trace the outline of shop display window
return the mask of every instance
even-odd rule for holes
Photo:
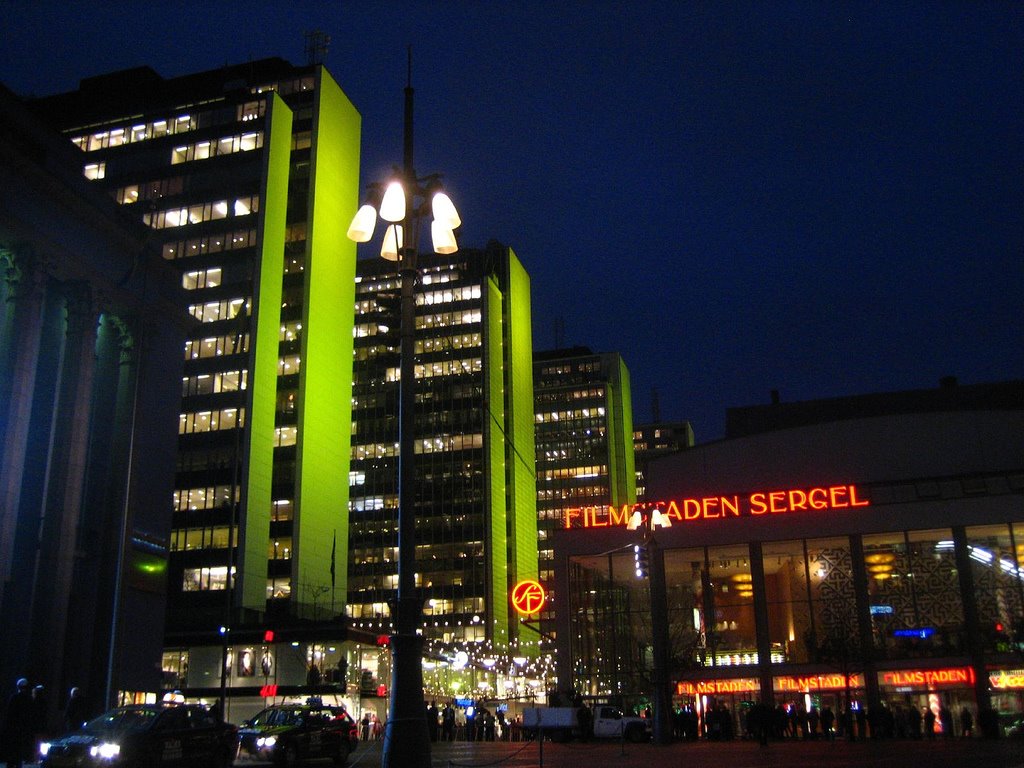
[[[982,630],[982,641],[989,652],[1013,652],[1024,631],[1024,576],[1020,568],[1021,541],[1018,537],[1023,531],[1015,531],[1008,525],[973,526],[965,529],[979,623]]]

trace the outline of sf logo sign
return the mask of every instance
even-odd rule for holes
[[[546,594],[540,583],[534,580],[527,579],[516,584],[511,593],[511,601],[514,609],[521,615],[527,616],[539,613],[546,601]]]

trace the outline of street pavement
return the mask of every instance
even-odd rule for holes
[[[537,742],[466,742],[436,743],[431,745],[432,768],[593,768],[676,768],[843,768],[847,766],[866,766],[881,768],[1024,768],[1024,741],[1004,740],[995,741],[969,740],[919,741],[888,740],[849,743],[845,741],[773,742],[765,747],[751,741],[676,743],[665,746],[597,742],[558,744],[544,742],[542,756]],[[362,743],[349,760],[349,768],[377,768],[381,763],[381,742]]]

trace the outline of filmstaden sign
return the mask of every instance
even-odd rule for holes
[[[567,508],[564,513],[564,529],[626,527],[635,510],[658,510],[672,523],[698,523],[706,521],[769,516],[805,512],[821,512],[866,507],[871,504],[862,488],[852,484],[753,492],[745,495],[707,496],[628,505]]]

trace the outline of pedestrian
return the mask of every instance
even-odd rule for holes
[[[971,710],[966,706],[964,706],[961,712],[961,729],[963,738],[970,738],[973,734],[973,716]]]
[[[3,746],[2,750],[8,768],[22,768],[23,764],[32,761],[34,757],[31,753],[35,729],[35,708],[28,680],[24,678],[17,679],[15,693],[8,699],[0,741]]]
[[[455,712],[450,702],[447,702],[442,712],[442,726],[443,740],[448,742],[453,741],[455,728]]]
[[[935,728],[936,716],[931,707],[926,707],[924,713],[923,719],[924,725],[924,734],[927,739],[935,739]]]
[[[80,688],[76,687],[72,687],[69,693],[69,697],[64,709],[64,723],[67,731],[79,730],[89,718],[89,710],[85,697],[81,692]]]

